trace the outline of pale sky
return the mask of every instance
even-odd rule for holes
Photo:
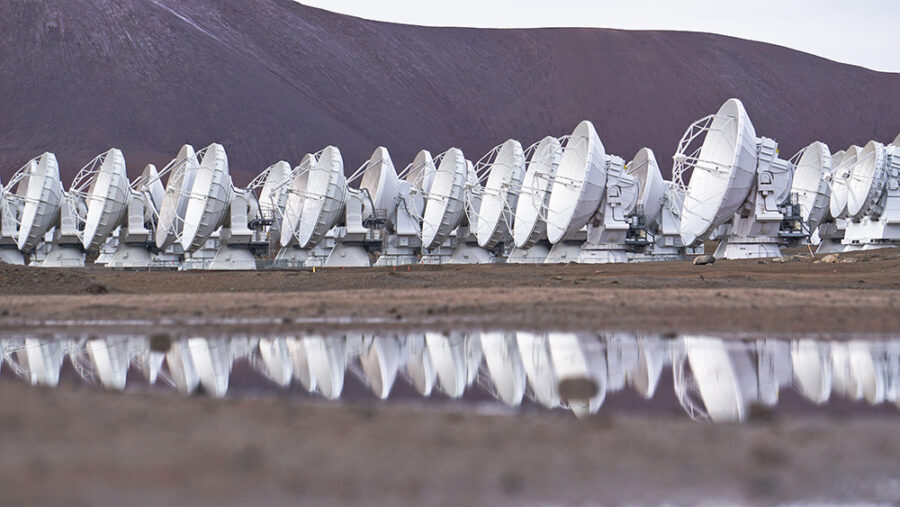
[[[631,29],[656,29],[711,32],[778,44],[841,62],[858,65],[881,71],[900,72],[900,0],[679,0],[675,1],[655,0],[299,0],[305,4],[370,19],[421,25],[507,28],[580,26]]]

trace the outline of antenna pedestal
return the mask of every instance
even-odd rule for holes
[[[245,246],[235,246],[227,244],[222,244],[218,249],[214,256],[204,269],[215,270],[257,270],[257,265],[256,260],[250,249]]]
[[[116,229],[101,245],[97,259],[94,262],[94,264],[105,266],[112,258],[119,246],[119,229]]]
[[[274,267],[284,269],[298,269],[303,268],[309,255],[309,251],[304,249],[299,248],[296,244],[291,246],[281,248],[278,253],[277,253],[273,262]]]
[[[563,240],[553,245],[549,252],[547,257],[544,261],[545,264],[563,264],[571,262],[577,262],[581,254],[583,241],[571,240]]]
[[[816,253],[820,255],[834,253],[840,253],[845,251],[845,247],[842,243],[845,234],[846,222],[844,219],[838,219],[820,225],[818,232],[820,240]]]
[[[598,226],[592,224],[588,226],[587,240],[582,245],[582,250],[576,262],[587,264],[596,263],[617,263],[628,262],[628,256],[626,246],[626,238],[629,228],[628,220],[615,219],[614,210],[608,208],[604,214],[603,223]]]
[[[757,140],[757,151],[756,183],[754,192],[734,216],[728,235],[720,243],[714,255],[716,258],[739,259],[777,257],[781,256],[781,238],[779,233],[784,216],[782,205],[789,196],[793,171],[791,164],[777,156],[777,143],[773,140],[764,137]]]
[[[885,151],[884,158],[884,164],[887,175],[883,193],[867,214],[860,219],[847,222],[845,234],[842,243],[847,249],[873,249],[900,246],[900,147],[889,146]]]
[[[423,253],[421,260],[421,263],[426,264],[438,265],[448,263],[451,257],[456,249],[459,242],[458,229],[452,232],[438,248]]]
[[[393,221],[395,232],[386,234],[381,248],[381,252],[374,266],[397,266],[414,264],[418,263],[421,246],[420,232],[417,222],[408,211],[407,204],[412,198],[409,192],[409,185],[406,184],[396,208],[395,217]]]
[[[23,265],[25,264],[24,257],[19,250],[15,246],[11,247],[7,245],[2,245],[4,246],[0,246],[0,262],[8,264]]]
[[[479,246],[477,239],[468,227],[458,227],[458,237],[462,237],[466,239],[460,242],[448,260],[448,264],[488,264],[495,263],[497,259],[495,255],[488,250]]]
[[[624,160],[611,154],[608,158],[606,188],[603,199],[593,220],[588,223],[587,238],[582,246],[582,250],[577,262],[589,264],[594,263],[622,263],[628,261],[626,241],[630,226],[629,217],[634,210],[638,199],[638,183],[633,177],[624,173]]]
[[[368,251],[380,249],[382,241],[381,230],[377,229],[370,230],[363,225],[363,201],[360,192],[350,191],[348,195],[344,210],[345,220],[346,225],[333,228],[335,235],[335,244],[325,262],[325,266],[332,267],[367,267],[371,265]]]
[[[322,267],[326,265],[326,262],[330,254],[336,243],[336,231],[332,229],[325,234],[322,240],[311,249],[308,250],[308,255],[304,265],[307,267]]]
[[[106,267],[117,269],[147,269],[155,265],[151,251],[155,246],[153,231],[147,227],[151,214],[147,212],[147,206],[145,200],[150,197],[142,192],[133,192],[132,197],[128,203],[126,224],[119,228],[112,236],[116,244],[115,250],[105,263]]]
[[[200,248],[191,253],[185,252],[183,260],[179,269],[183,271],[190,270],[197,270],[208,269],[209,264],[211,263],[219,249],[219,241],[218,239],[219,231],[216,231],[210,238],[206,240]]]
[[[587,235],[587,228],[585,227],[577,231],[566,238],[556,243],[551,247],[547,257],[544,262],[546,264],[562,264],[572,262],[577,262],[582,250],[582,246],[586,239]]]
[[[43,267],[83,267],[85,263],[85,256],[80,238],[77,233],[75,212],[76,202],[64,202],[60,209],[59,220],[56,227],[52,229],[49,235],[51,239],[47,241],[49,248],[45,258],[38,263],[32,263],[32,265]],[[64,195],[64,200],[73,199]]]
[[[540,241],[529,248],[522,248],[514,247],[510,252],[506,260],[507,263],[516,264],[539,264],[544,262],[547,258],[550,252],[551,245],[546,241]]]
[[[0,262],[8,264],[23,265],[25,264],[24,257],[17,247],[15,238],[4,235],[0,235]],[[5,230],[15,231],[15,228]],[[6,225],[4,218],[4,226]]]

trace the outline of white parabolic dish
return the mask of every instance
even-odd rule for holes
[[[628,173],[637,178],[639,182],[639,190],[637,204],[642,207],[644,216],[649,224],[656,225],[664,202],[667,188],[666,183],[661,174],[654,152],[649,148],[641,148],[628,166]]]
[[[422,249],[431,249],[441,245],[447,237],[461,222],[465,208],[464,195],[467,172],[467,165],[463,152],[457,148],[451,148],[443,155],[438,168],[434,176],[430,191],[428,192],[423,216],[422,233]]]
[[[322,152],[315,165],[309,173],[298,230],[298,241],[301,248],[310,248],[317,245],[325,235],[338,221],[343,211],[347,193],[346,179],[343,170],[343,161],[339,149],[333,146],[328,146]]]
[[[373,207],[377,210],[391,211],[399,194],[399,178],[387,148],[378,147],[369,159],[367,170],[364,174],[360,183],[360,188],[368,191]]]
[[[568,235],[582,228],[596,211],[602,199],[606,183],[606,168],[607,156],[603,145],[591,121],[582,121],[571,135],[563,151],[551,191],[547,212],[547,233],[549,241],[555,244],[562,240]]]
[[[483,191],[478,213],[478,220],[474,231],[480,247],[489,248],[508,237],[509,228],[503,221],[504,215],[508,215],[506,220],[511,222],[510,210],[515,210],[525,171],[525,159],[522,147],[518,141],[510,139],[503,143],[495,157]]]
[[[811,231],[819,225],[829,211],[830,189],[824,182],[825,175],[831,173],[832,167],[832,158],[828,146],[821,142],[816,141],[805,148],[796,165],[794,173],[791,191],[798,194],[798,200],[801,210],[801,218],[808,223]]]
[[[286,247],[290,245],[297,230],[299,225],[302,213],[310,171],[317,164],[317,159],[315,154],[308,154],[303,157],[299,166],[294,169],[290,188],[287,192],[287,196],[285,200],[283,220],[280,235],[280,243],[282,247]]]
[[[277,218],[278,210],[282,209],[286,197],[287,183],[291,176],[291,168],[287,161],[280,161],[267,168],[268,173],[261,189],[258,201],[259,202],[260,212],[263,217]]]
[[[878,204],[883,193],[888,176],[886,169],[886,155],[885,148],[882,144],[871,140],[862,150],[858,156],[857,163],[853,166],[847,183],[848,189],[848,196],[847,209],[851,218],[862,218]]]
[[[181,242],[183,249],[187,252],[193,252],[202,246],[213,232],[222,225],[233,197],[233,186],[229,171],[227,156],[222,145],[214,143],[205,148],[190,192],[190,196],[184,216],[184,227]]]
[[[849,178],[853,167],[855,166],[862,148],[854,144],[845,151],[839,162],[833,162],[833,172],[830,202],[830,211],[833,218],[845,218],[849,199]]]
[[[30,163],[28,167],[33,170],[22,182],[27,186],[22,193],[17,188],[17,194],[25,196],[25,202],[20,221],[17,242],[17,246],[21,252],[29,252],[36,247],[59,214],[63,190],[56,157],[51,153],[44,153],[40,157],[36,165]]]
[[[555,176],[557,171],[562,152],[561,145],[556,137],[547,136],[538,143],[534,150],[528,163],[519,198],[516,205],[513,226],[513,238],[517,248],[528,248],[532,246],[546,234],[546,223],[543,218],[549,203],[552,187],[552,180]]]
[[[168,247],[182,230],[183,226],[182,220],[189,201],[189,196],[199,163],[198,163],[195,152],[192,146],[187,144],[182,146],[175,158],[167,167],[174,165],[169,175],[162,203],[159,209],[159,215],[155,235],[156,246],[160,249]]]
[[[705,137],[688,183],[682,210],[679,232],[685,245],[690,245],[698,238],[702,238],[712,229],[728,221],[747,198],[756,172],[757,156],[756,146],[757,140],[754,128],[740,100],[733,98],[725,102],[715,115]]]
[[[85,197],[85,202],[87,210],[82,240],[83,247],[90,251],[96,250],[119,225],[127,209],[130,192],[124,157],[121,151],[115,148],[104,153],[105,157]]]

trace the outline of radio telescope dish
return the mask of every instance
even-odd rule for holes
[[[157,248],[164,249],[173,243],[178,235],[182,234],[183,226],[183,221],[189,200],[191,191],[199,164],[194,148],[190,145],[184,144],[176,156],[161,172],[169,172],[164,196],[159,209],[155,239]]]
[[[310,171],[316,165],[317,159],[316,154],[307,154],[302,159],[300,165],[293,170],[291,185],[286,193],[280,237],[280,243],[282,247],[286,247],[291,244],[298,229],[302,213]]]
[[[14,368],[16,374],[23,378],[32,385],[41,385],[55,388],[59,382],[60,372],[64,358],[64,351],[60,342],[52,340],[42,340],[35,338],[25,338],[24,342],[16,352],[17,364],[12,364],[12,358],[7,355],[6,359]]]
[[[666,197],[667,185],[661,174],[654,152],[649,148],[642,148],[637,153],[634,158],[627,166],[626,172],[637,179],[639,183],[637,206],[641,209],[647,223],[656,225],[659,221],[663,203]]]
[[[54,154],[48,152],[41,155],[33,164],[29,163],[13,176],[9,184],[10,188],[17,183],[15,198],[23,200],[24,204],[20,213],[17,246],[21,252],[31,252],[43,239],[44,235],[53,225],[59,216],[63,195],[63,190],[60,178],[57,160]]]
[[[596,211],[602,199],[606,184],[606,166],[607,156],[602,143],[592,123],[588,121],[582,121],[573,132],[564,147],[548,201],[546,222],[548,239],[552,243],[558,243],[570,234],[582,228]]]
[[[81,234],[82,245],[86,250],[95,251],[121,223],[125,215],[131,195],[124,157],[120,150],[114,148],[98,156],[81,170],[75,178],[70,191],[71,195],[83,197],[87,210],[84,220],[84,228]],[[88,190],[83,191],[86,185]]]
[[[576,416],[580,418],[597,412],[605,400],[608,383],[608,370],[606,357],[598,342],[591,343],[576,334],[568,333],[551,333],[548,337],[548,344],[553,367],[557,381],[561,384],[565,381],[585,381],[593,383],[595,392],[575,393],[559,392],[559,397],[565,406],[571,409]],[[559,390],[560,384],[555,388]]]
[[[513,219],[511,211],[516,209],[525,171],[525,156],[521,145],[517,140],[509,139],[487,156],[488,175],[487,180],[482,190],[477,222],[474,227],[479,246],[483,248],[491,248],[498,243],[507,239]]]
[[[272,220],[276,230],[280,229],[281,216],[287,197],[288,184],[291,182],[292,170],[289,163],[285,161],[279,161],[267,168],[264,172],[266,176],[262,186],[258,200],[260,213],[262,217]]]
[[[222,338],[214,339],[208,339],[200,337],[195,337],[187,340],[187,344],[200,383],[207,394],[216,397],[223,397],[227,393],[232,365],[232,353],[228,341]]]
[[[333,146],[324,148],[315,164],[310,168],[303,203],[297,235],[300,248],[309,248],[318,244],[329,230],[335,225],[340,218],[347,195],[346,179],[343,170],[343,162],[339,149]]]
[[[431,357],[426,345],[425,335],[421,334],[411,335],[406,338],[406,345],[408,357],[405,366],[407,374],[416,391],[425,396],[430,396],[437,378],[437,374],[432,364]]]
[[[552,363],[548,346],[548,337],[525,332],[517,332],[516,337],[519,351],[533,398],[542,405],[548,408],[553,408],[559,406],[558,386]]]
[[[526,375],[518,349],[517,343],[512,335],[501,333],[483,333],[481,337],[482,350],[489,374],[497,397],[504,403],[511,406],[518,406],[523,399],[526,387]]]
[[[708,232],[728,221],[745,201],[751,191],[757,165],[757,135],[741,101],[737,99],[728,99],[715,114],[694,123],[688,130],[683,138],[675,161],[676,166],[685,165],[694,168],[686,188],[679,229],[684,245],[690,245],[698,238],[706,236]],[[690,143],[703,132],[706,132],[702,145],[697,152],[690,154],[683,153]],[[681,179],[680,173],[675,179]]]
[[[414,186],[420,188],[426,194],[430,192],[434,177],[437,170],[431,154],[428,150],[420,150],[417,154],[405,175],[405,180],[409,182]]]
[[[811,340],[801,340],[792,344],[791,355],[796,389],[803,395],[815,403],[822,404],[830,398],[832,379],[832,365],[827,345]]]
[[[631,381],[634,388],[644,399],[648,399],[652,398],[658,385],[667,356],[665,346],[659,340],[655,339],[640,338],[638,341],[638,355],[636,368],[634,370]]]
[[[451,148],[439,157],[440,162],[434,176],[430,190],[427,194],[423,216],[422,231],[422,248],[427,250],[440,246],[449,235],[461,223],[465,209],[465,186],[467,178],[467,164],[463,152],[457,148]]]
[[[374,151],[367,164],[367,168],[362,177],[359,189],[368,191],[374,210],[382,210],[390,212],[393,208],[400,191],[400,180],[388,151],[385,147],[379,147]]]
[[[883,402],[886,398],[887,390],[887,380],[884,374],[883,358],[878,357],[871,344],[863,341],[853,341],[848,344],[849,352],[849,363],[851,374],[866,400],[873,405]]]
[[[127,341],[120,339],[116,340],[90,339],[85,344],[85,349],[94,365],[96,373],[99,378],[101,385],[107,389],[120,390],[125,389],[130,360],[129,345]]]
[[[847,209],[851,218],[860,218],[875,211],[880,212],[879,205],[892,168],[884,145],[875,141],[869,141],[858,155],[857,161],[851,169],[847,184],[848,188],[848,198]]]
[[[400,366],[400,342],[395,338],[379,337],[370,338],[369,343],[364,344],[359,357],[363,372],[373,393],[382,400],[387,398],[395,380]]]
[[[451,398],[458,398],[463,395],[468,381],[467,347],[465,339],[460,335],[448,336],[437,333],[426,333],[425,338],[429,355],[436,372],[440,389]]]
[[[832,157],[826,144],[816,141],[806,147],[794,157],[795,168],[791,192],[797,193],[803,221],[809,224],[809,231],[813,232],[825,218],[829,211],[831,191],[825,179],[826,175],[830,175],[832,171]]]
[[[327,399],[334,400],[340,396],[343,386],[346,367],[346,343],[344,338],[326,338],[318,336],[308,336],[303,338],[303,343],[306,349],[306,356],[309,362],[309,369],[312,377],[316,379],[316,385],[319,392]]]
[[[833,169],[831,189],[830,210],[832,217],[837,218],[845,218],[849,199],[849,180],[851,172],[857,161],[860,153],[862,149],[859,146],[853,145],[846,150],[840,158],[839,162],[833,160]]]
[[[280,387],[287,387],[290,383],[293,376],[293,361],[290,353],[288,349],[286,340],[282,338],[261,338],[258,344],[259,356],[261,360],[261,364],[257,363],[257,369],[267,378]]]
[[[174,341],[166,353],[166,363],[173,382],[177,391],[182,394],[192,394],[200,383],[199,377],[193,362],[191,351],[187,343],[182,341]]]
[[[554,137],[548,136],[538,142],[533,151],[525,172],[519,197],[515,209],[515,214],[513,222],[513,238],[516,246],[523,249],[529,248],[546,235],[547,226],[542,217],[546,216],[547,209],[551,193],[551,185],[557,171],[562,152],[562,147],[558,139]]]
[[[214,143],[199,152],[200,160],[190,194],[184,217],[184,225],[181,243],[185,252],[194,252],[202,246],[213,232],[222,225],[234,194],[234,190],[229,171],[227,156],[222,145]]]
[[[676,394],[683,407],[693,419],[708,417],[712,422],[724,422],[741,421],[746,418],[749,405],[758,398],[758,377],[748,351],[731,349],[720,339],[690,336],[683,338],[684,356],[673,360],[673,374]],[[686,360],[693,378],[689,380],[683,366]],[[699,395],[702,407],[694,401],[691,395]]]

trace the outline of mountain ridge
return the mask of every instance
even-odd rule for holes
[[[5,181],[27,160],[46,150],[57,153],[67,184],[80,166],[112,146],[123,148],[132,178],[149,162],[164,166],[184,142],[200,147],[214,141],[225,144],[236,184],[244,184],[270,164],[284,158],[295,166],[303,155],[333,143],[341,149],[348,172],[360,165],[379,144],[388,147],[398,168],[406,165],[420,148],[438,152],[457,145],[473,160],[510,137],[527,145],[547,135],[565,135],[582,119],[593,120],[608,152],[630,159],[642,145],[653,148],[665,173],[680,136],[692,121],[715,111],[724,100],[735,95],[743,100],[759,134],[777,139],[788,156],[814,140],[823,140],[835,150],[871,139],[890,141],[900,129],[900,74],[881,73],[766,43],[704,33],[583,28],[498,29],[427,27],[372,21],[309,7],[292,1],[134,0],[11,1],[0,7],[0,176]]]

